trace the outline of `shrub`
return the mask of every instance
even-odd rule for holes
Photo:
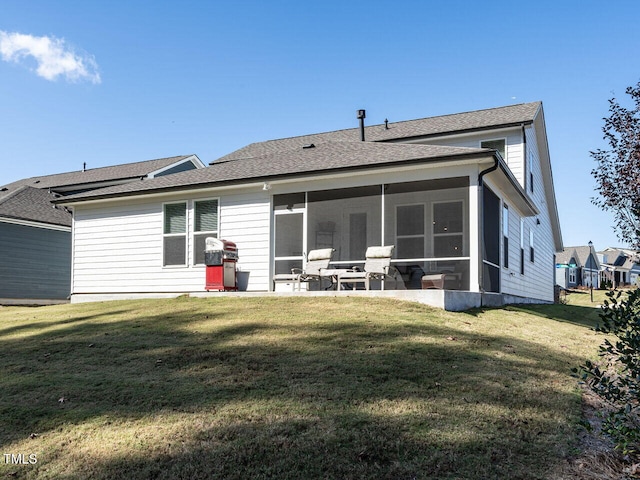
[[[607,338],[599,348],[599,355],[603,361],[595,363],[588,360],[581,367],[584,380],[590,389],[604,401],[606,406],[602,412],[603,422],[602,429],[604,433],[611,437],[617,447],[623,454],[636,457],[640,455],[640,422],[639,418],[640,380],[640,289],[629,290],[624,297],[622,292],[609,292],[599,315],[602,322],[595,330],[604,334],[612,335],[611,340]],[[575,373],[579,369],[573,369]]]

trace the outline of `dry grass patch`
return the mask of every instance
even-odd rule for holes
[[[36,308],[2,308],[0,312],[0,415],[4,422],[0,437],[3,453],[37,453],[37,465],[0,464],[0,473],[17,478],[357,478],[476,479],[480,471],[485,479],[548,479],[575,456],[581,415],[580,393],[569,369],[594,354],[598,343],[590,326],[593,309],[569,306],[520,307],[453,314],[407,302],[350,298],[268,298],[206,299],[181,298],[170,300],[116,302]]]

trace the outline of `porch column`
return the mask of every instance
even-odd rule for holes
[[[480,292],[479,274],[479,270],[481,263],[481,254],[480,231],[479,225],[481,221],[479,204],[480,198],[480,192],[477,175],[470,175],[469,192],[469,254],[470,258],[469,271],[469,291],[474,292]]]

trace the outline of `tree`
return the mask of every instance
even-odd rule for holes
[[[640,459],[640,289],[626,291],[626,298],[621,291],[607,293],[608,300],[605,300],[599,315],[602,322],[595,330],[609,336],[599,348],[600,362],[593,362],[588,360],[578,368],[572,369],[575,374],[582,370],[582,377],[588,387],[605,402],[606,406],[600,412],[603,418],[602,431],[611,437],[617,449],[636,460]]]
[[[627,88],[625,93],[631,97],[635,108],[628,109],[620,105],[615,98],[609,100],[609,117],[604,118],[605,124],[603,128],[604,138],[611,147],[607,150],[598,149],[589,153],[598,165],[591,172],[597,183],[596,191],[601,195],[592,199],[593,203],[604,210],[613,212],[618,236],[621,240],[635,248],[640,248],[640,81],[637,85]]]

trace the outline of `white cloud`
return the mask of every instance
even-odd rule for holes
[[[74,82],[86,80],[96,84],[101,82],[98,67],[93,57],[86,54],[79,54],[62,39],[44,36],[40,37],[18,33],[11,33],[0,31],[0,55],[5,62],[23,63],[31,56],[37,63],[36,74],[48,80],[53,81],[62,76],[68,81]]]

